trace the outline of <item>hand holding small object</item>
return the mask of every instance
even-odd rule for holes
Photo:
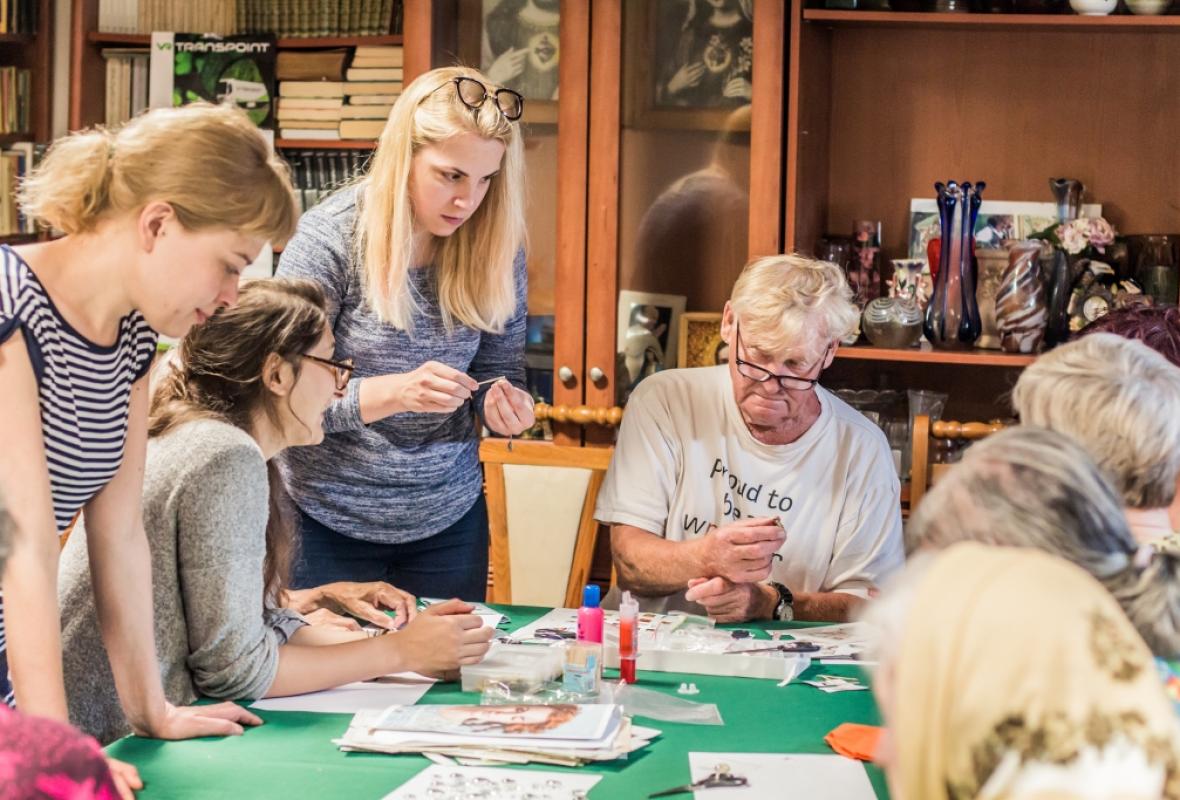
[[[689,601],[698,603],[704,607],[708,616],[718,622],[743,622],[763,615],[769,598],[763,584],[753,582],[741,583],[734,583],[722,577],[694,578],[689,581],[685,599]]]
[[[711,530],[695,543],[701,550],[698,561],[701,574],[722,577],[734,583],[746,583],[760,581],[768,577],[774,556],[785,542],[787,534],[780,521],[775,518],[743,518]]]
[[[406,411],[424,413],[450,413],[459,408],[478,389],[478,384],[466,374],[445,364],[435,361],[428,361],[413,371],[396,376],[394,391],[398,398],[400,407]]]
[[[483,415],[486,426],[496,433],[506,436],[517,436],[532,427],[535,422],[533,399],[528,393],[514,386],[505,379],[501,378],[492,384],[483,400]]]

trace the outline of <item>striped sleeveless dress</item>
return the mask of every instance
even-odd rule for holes
[[[149,370],[156,348],[157,336],[137,310],[121,319],[116,343],[108,346],[95,344],[78,333],[64,319],[30,267],[10,247],[0,245],[0,344],[19,332],[23,335],[39,390],[40,415],[57,531],[63,532],[80,509],[112,479],[121,464],[128,423],[131,386]],[[3,602],[0,596],[0,694],[10,706],[14,695],[8,677]]]

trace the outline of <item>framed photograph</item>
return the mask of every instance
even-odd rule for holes
[[[525,98],[523,122],[555,124],[557,120],[558,68],[560,57],[560,0],[482,0],[482,31],[480,47],[481,70],[495,84],[513,89]]]
[[[657,294],[633,291],[620,291],[617,318],[617,350],[624,373],[618,375],[619,383],[627,382],[632,387],[642,378],[659,370],[676,367],[677,361],[680,320],[686,305],[686,297],[682,295]]]
[[[626,58],[627,72],[624,81],[624,120],[629,127],[722,130],[735,110],[752,103],[753,37],[753,0],[652,0],[647,3],[625,3]],[[747,131],[749,123],[747,114],[741,119]],[[730,121],[727,129],[740,130]]]
[[[981,204],[975,227],[976,247],[983,249],[1001,249],[1004,239],[1024,239],[1045,229],[1057,220],[1056,204],[1052,202],[1017,202],[984,200]],[[926,259],[928,241],[940,236],[940,225],[936,200],[932,198],[912,198],[910,204],[909,258]],[[1081,209],[1081,217],[1101,217],[1101,204],[1084,204]]]
[[[729,363],[729,346],[721,338],[721,326],[722,314],[714,312],[688,312],[682,315],[680,323],[678,357],[678,366],[682,368],[713,366]]]

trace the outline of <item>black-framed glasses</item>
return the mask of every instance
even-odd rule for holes
[[[301,354],[303,358],[308,359],[331,368],[336,381],[336,389],[342,391],[347,388],[350,379],[355,368],[354,360],[351,358],[347,358],[341,361],[336,361],[308,354]]]
[[[488,99],[492,98],[495,105],[504,118],[510,121],[518,121],[523,113],[524,99],[521,94],[511,89],[504,88],[492,89],[475,78],[462,76],[453,78],[431,91],[427,97],[449,85],[454,85],[459,100],[476,115]]]
[[[745,378],[760,383],[775,379],[784,390],[805,391],[813,389],[819,382],[819,377],[813,378],[807,378],[791,375],[782,375],[774,373],[760,366],[744,360],[740,357],[741,340],[740,335],[740,330],[735,320],[735,354],[734,361],[738,372]],[[821,374],[823,361],[833,345],[829,345],[820,361],[820,368]]]

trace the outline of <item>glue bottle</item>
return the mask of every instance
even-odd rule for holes
[[[620,679],[627,684],[634,684],[636,680],[636,661],[638,653],[638,604],[629,591],[624,591],[619,607],[619,635]]]
[[[603,640],[603,611],[600,605],[600,590],[598,586],[592,584],[585,586],[583,594],[583,604],[577,614],[577,641],[582,642],[588,642],[602,644]]]

